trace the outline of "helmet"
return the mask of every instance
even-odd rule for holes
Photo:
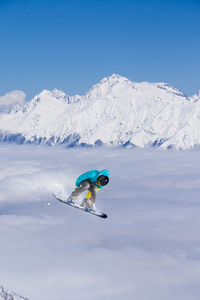
[[[108,184],[109,180],[110,179],[106,176],[102,175],[100,175],[97,180],[97,181],[100,186],[104,186]]]

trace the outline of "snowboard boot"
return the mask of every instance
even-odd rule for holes
[[[66,202],[71,205],[74,205],[75,201],[74,203],[74,200],[71,199],[71,195],[70,197],[68,197]]]
[[[93,205],[93,201],[90,199],[86,199],[85,205],[85,209],[91,212],[93,210],[94,212]]]

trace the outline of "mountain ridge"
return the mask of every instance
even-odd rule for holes
[[[193,96],[189,97],[171,85],[166,83],[133,82],[126,78],[116,74],[111,75],[113,76],[106,77],[96,84],[87,92],[82,96],[77,95],[73,96],[68,96],[63,92],[55,89],[51,92],[47,90],[43,90],[40,94],[35,96],[31,101],[21,107],[19,105],[14,107],[8,112],[0,114],[0,141],[16,142],[20,144],[29,143],[39,144],[46,143],[50,145],[60,144],[64,144],[69,147],[78,146],[94,146],[103,144],[109,146],[133,146],[142,147],[159,146],[166,148],[187,149],[200,144],[200,101],[200,91]]]

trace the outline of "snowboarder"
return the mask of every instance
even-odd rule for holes
[[[80,205],[81,206],[90,211],[94,210],[94,206],[95,200],[98,190],[102,189],[104,186],[108,184],[109,180],[109,170],[105,169],[101,171],[93,170],[89,171],[83,174],[78,177],[75,184],[76,184],[75,191],[72,192],[70,196],[67,200],[68,203],[74,203],[74,202],[82,192],[88,190],[88,192],[85,197],[82,201]]]

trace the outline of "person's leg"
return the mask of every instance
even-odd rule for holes
[[[79,187],[74,191],[73,191],[68,199],[68,201],[75,201],[81,193],[90,188],[90,182],[86,180],[85,179],[82,183],[81,181],[80,187]]]
[[[86,196],[87,201],[85,203],[86,208],[91,209],[93,209],[96,197],[98,191],[98,187],[94,184],[91,184],[89,189],[88,189],[89,191],[87,195]]]

